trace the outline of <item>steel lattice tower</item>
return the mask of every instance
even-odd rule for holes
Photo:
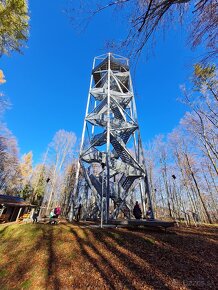
[[[94,59],[87,104],[82,135],[78,166],[76,176],[76,182],[73,194],[71,200],[71,219],[75,208],[82,204],[84,218],[97,218],[103,215],[104,222],[117,218],[122,214],[130,219],[132,211],[131,207],[132,197],[137,192],[141,199],[143,217],[145,214],[146,206],[150,206],[152,209],[149,187],[140,135],[133,89],[129,67],[129,59],[110,53],[93,58]]]

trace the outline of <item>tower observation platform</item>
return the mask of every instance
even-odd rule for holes
[[[150,208],[152,221],[154,216],[145,162],[140,134],[133,88],[129,66],[129,59],[112,53],[108,53],[94,58],[83,128],[81,142],[75,185],[71,200],[71,218],[75,215],[76,209],[80,205],[82,205],[82,219],[102,219],[104,223],[120,219],[131,219],[133,216],[132,212],[135,201],[138,200],[141,205],[142,217],[145,217],[147,208]]]

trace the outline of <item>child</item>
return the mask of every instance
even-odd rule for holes
[[[34,211],[32,219],[33,219],[33,223],[37,223],[38,221],[37,222],[38,215],[38,211]]]

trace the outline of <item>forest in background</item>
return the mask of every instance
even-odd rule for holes
[[[170,218],[179,221],[198,223],[215,223],[218,219],[218,185],[217,181],[218,171],[217,167],[218,155],[218,107],[216,67],[197,64],[194,68],[192,80],[192,89],[188,90],[183,86],[181,93],[184,97],[180,100],[186,104],[188,110],[176,128],[166,136],[162,135],[157,136],[148,144],[144,144],[144,152],[156,218]],[[3,113],[8,105],[6,98],[1,94],[0,165],[0,190],[1,194],[18,195],[32,203],[50,209],[60,204],[65,215],[68,211],[69,201],[74,189],[79,143],[75,134],[61,129],[56,133],[43,156],[41,163],[33,166],[33,153],[29,152],[23,155],[19,161],[18,145],[16,139],[3,121]],[[1,72],[2,84],[4,79]],[[143,122],[139,125],[143,127]]]
[[[144,144],[146,163],[150,184],[155,213],[157,218],[170,218],[180,221],[199,223],[210,223],[217,222],[218,216],[218,177],[218,120],[217,71],[216,66],[212,64],[212,58],[216,53],[216,20],[214,16],[215,2],[211,0],[197,1],[195,9],[198,16],[195,21],[195,25],[191,35],[195,47],[205,40],[209,50],[207,61],[195,65],[190,88],[181,88],[181,101],[187,105],[187,112],[173,131],[166,136],[157,136],[148,144]],[[16,138],[6,125],[3,114],[11,106],[6,96],[0,94],[0,194],[18,195],[32,203],[50,208],[60,204],[65,215],[68,211],[69,200],[73,191],[78,154],[79,142],[75,134],[62,129],[57,132],[48,147],[40,164],[33,166],[33,152],[28,152],[19,159],[19,151]],[[136,43],[132,40],[138,37],[137,47],[134,48],[134,52],[140,54],[150,36],[162,23],[162,16],[166,14],[168,20],[172,21],[172,12],[184,14],[186,10],[184,6],[184,1],[154,1],[138,1],[133,14],[129,37],[121,44],[122,48],[126,45]],[[28,25],[29,19],[27,2],[23,0],[15,0],[11,1],[0,1],[0,16],[1,21],[0,38],[0,55],[9,54],[14,51],[20,51],[28,37]],[[111,1],[106,6],[98,6],[92,13],[93,15],[118,4],[120,10],[126,1]],[[0,84],[3,85],[5,81],[3,72],[0,70]],[[144,126],[142,120],[140,127]],[[153,26],[149,26],[152,22]]]

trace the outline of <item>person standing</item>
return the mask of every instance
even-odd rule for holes
[[[35,210],[32,217],[33,221],[33,223],[37,223],[38,221],[38,219],[37,221],[39,213],[38,210]]]
[[[79,205],[76,217],[76,221],[79,222],[81,218],[82,205],[80,203]]]
[[[61,207],[59,206],[54,209],[55,218],[58,218],[61,213]]]
[[[142,212],[140,207],[138,203],[138,202],[137,200],[133,210],[133,215],[134,215],[136,219],[141,219],[142,215]]]

